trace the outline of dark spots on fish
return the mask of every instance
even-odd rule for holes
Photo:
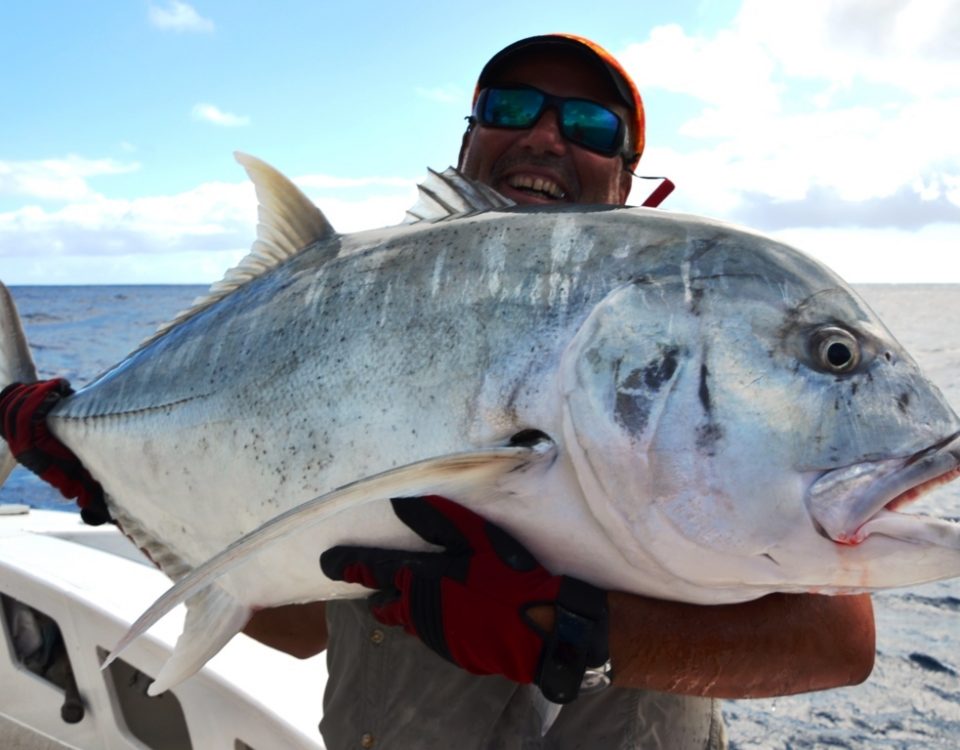
[[[673,380],[678,368],[679,351],[677,347],[669,346],[660,346],[660,357],[651,361],[645,367],[632,369],[621,381],[617,375],[616,397],[614,407],[614,416],[618,423],[633,434],[641,434],[646,429],[656,394],[667,384]]]
[[[647,285],[653,283],[653,279],[649,276],[645,275],[639,275],[641,276],[636,276],[630,279],[629,283],[634,286],[638,286]]]
[[[723,428],[714,421],[712,401],[709,383],[710,373],[706,363],[708,356],[706,349],[703,353],[699,376],[698,396],[706,418],[706,422],[697,428],[696,446],[699,451],[707,456],[714,456],[716,452],[716,445],[723,437]]]
[[[709,370],[705,362],[700,367],[700,382],[698,390],[698,396],[705,413],[710,416],[712,410],[710,393],[708,381],[709,381]]]
[[[649,418],[651,402],[648,396],[642,393],[634,393],[618,391],[616,397],[614,408],[614,415],[617,422],[632,434],[642,434],[646,428]]]
[[[897,405],[899,409],[902,413],[906,413],[908,409],[910,401],[910,394],[907,392],[903,392],[898,396],[897,401]]]
[[[926,654],[914,652],[909,655],[909,660],[918,666],[928,671],[956,676],[957,672],[953,669],[945,665],[937,659]]]
[[[854,381],[850,381],[850,390],[851,396],[855,396],[859,388],[858,382]]]
[[[642,371],[642,380],[644,385],[651,390],[659,390],[663,384],[670,381],[675,374],[678,364],[678,348],[670,347],[663,352],[663,357],[648,364]],[[623,384],[628,387],[633,388],[640,386],[639,382],[633,382],[640,370],[634,370]]]
[[[701,316],[701,306],[705,291],[702,287],[693,287],[691,290],[691,300],[690,309],[693,315],[697,317]]]
[[[716,445],[723,437],[723,431],[720,426],[712,422],[697,427],[696,446],[699,452],[708,457],[713,457],[716,453]]]

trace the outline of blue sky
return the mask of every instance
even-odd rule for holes
[[[238,149],[262,157],[296,180],[343,232],[398,222],[427,166],[443,168],[455,160],[476,74],[492,53],[522,36],[560,30],[588,35],[618,55],[634,76],[646,100],[649,142],[639,173],[671,175],[679,187],[663,208],[718,217],[765,231],[819,256],[850,281],[960,281],[960,4],[949,0],[846,0],[686,2],[577,2],[483,2],[459,6],[380,2],[104,1],[49,0],[35,3],[3,3],[0,13],[0,279],[10,284],[213,282],[243,255],[253,238],[256,212],[253,194],[231,152]],[[647,184],[640,183],[631,198],[638,203]]]

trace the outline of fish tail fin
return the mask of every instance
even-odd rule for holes
[[[37,381],[37,373],[16,306],[6,286],[0,282],[0,390],[15,382],[31,383]],[[0,440],[0,486],[4,482],[16,464],[5,440]]]
[[[252,615],[252,610],[239,602],[223,589],[214,584],[208,587],[187,601],[187,612],[183,631],[179,637],[173,652],[147,691],[150,696],[159,695],[199,671],[235,635],[242,630]],[[120,653],[116,649],[110,660]]]

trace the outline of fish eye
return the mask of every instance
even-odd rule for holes
[[[851,332],[836,326],[826,326],[814,332],[811,349],[818,369],[828,373],[840,374],[852,372],[861,362],[861,349],[859,341]]]

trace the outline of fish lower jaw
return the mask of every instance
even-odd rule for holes
[[[902,492],[884,504],[882,508],[858,525],[852,532],[842,531],[836,534],[827,534],[833,541],[842,545],[857,545],[873,534],[880,533],[907,540],[924,541],[931,541],[929,533],[916,534],[921,527],[935,527],[939,530],[937,536],[942,538],[942,531],[955,526],[957,535],[960,536],[960,523],[952,520],[936,518],[919,513],[902,513],[900,509],[917,501],[923,496],[934,489],[955,479],[960,475],[960,465]]]
[[[889,511],[897,511],[899,508],[912,503],[918,500],[923,495],[937,487],[947,483],[960,476],[960,466],[953,468],[902,493],[886,504],[884,508]]]

